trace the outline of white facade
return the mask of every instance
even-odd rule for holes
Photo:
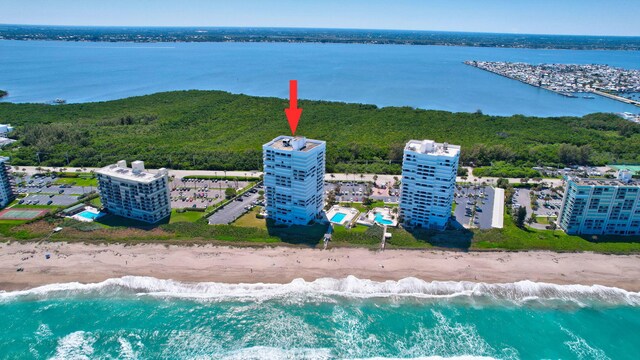
[[[6,206],[15,199],[15,195],[13,191],[12,180],[9,174],[8,170],[9,166],[5,163],[10,159],[7,157],[0,157],[0,208],[4,208]]]
[[[303,137],[280,136],[263,146],[264,181],[267,216],[278,224],[297,225],[305,225],[321,216],[324,204],[324,183],[326,143],[323,141],[307,139]]]
[[[460,151],[460,146],[443,143],[437,143],[431,140],[411,140],[405,145],[402,172],[402,183],[400,203],[400,212],[405,226],[442,230],[446,227],[451,216]]]
[[[620,171],[617,179],[582,179],[572,178],[568,179],[567,188],[565,192],[558,222],[559,226],[568,234],[603,235],[640,235],[640,182],[633,180],[628,172]]]
[[[0,137],[7,137],[9,133],[13,132],[14,128],[9,124],[0,124]]]
[[[103,205],[110,213],[125,217],[150,223],[155,223],[169,216],[171,212],[170,191],[168,184],[168,171],[164,168],[153,174],[146,171],[142,161],[134,161],[131,168],[127,168],[126,161],[122,160],[116,164],[110,165],[101,169],[96,172],[99,183],[100,197]]]

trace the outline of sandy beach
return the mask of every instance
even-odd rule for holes
[[[326,250],[282,247],[266,248],[238,248],[214,246],[200,246],[188,247],[151,244],[127,246],[123,245],[89,245],[77,243],[1,243],[0,248],[0,290],[10,291],[24,289],[51,283],[75,282],[90,283],[127,275],[147,276],[188,282],[267,283],[286,283],[300,277],[308,281],[324,277],[342,278],[352,274],[360,279],[383,280],[397,280],[407,277],[414,277],[428,281],[441,280],[501,283],[525,280],[563,284],[603,285],[617,287],[632,291],[640,291],[640,255],[610,255],[586,253],[520,252],[460,252],[425,250],[388,250],[380,252],[354,248],[341,248]],[[17,268],[25,269],[18,273]]]

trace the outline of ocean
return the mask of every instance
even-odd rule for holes
[[[487,114],[500,115],[520,114],[538,116],[582,115],[597,112],[639,112],[640,108],[598,96],[594,99],[569,98],[462,64],[464,60],[514,61],[537,63],[598,63],[627,68],[640,68],[640,51],[558,50],[465,47],[299,43],[127,43],[0,40],[0,89],[8,91],[10,95],[0,101],[19,102],[48,102],[61,98],[73,103],[110,100],[164,91],[189,89],[218,90],[261,96],[288,97],[288,79],[298,79],[300,98],[374,104],[381,106],[404,106],[460,112],[472,112],[479,110]]]
[[[556,285],[525,281],[507,284],[492,284],[461,282],[425,282],[411,277],[397,281],[376,282],[349,277],[344,279],[323,278],[309,283],[299,279],[287,284],[238,284],[204,283],[191,284],[145,277],[122,277],[95,284],[54,284],[23,291],[0,292],[0,353],[3,359],[325,359],[453,358],[470,359],[488,358],[511,359],[636,359],[640,349],[640,294],[602,286]]]

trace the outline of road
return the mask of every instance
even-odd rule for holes
[[[234,221],[242,215],[247,211],[245,208],[246,206],[251,205],[252,202],[257,200],[259,196],[258,192],[254,193],[247,192],[242,197],[243,201],[239,201],[235,200],[226,205],[220,209],[208,218],[208,224],[213,225],[228,224]]]
[[[262,172],[257,170],[247,171],[223,171],[201,170],[169,170],[169,174],[178,178],[197,175],[208,176],[257,177],[261,176]],[[334,173],[327,173],[324,180],[331,181],[373,181],[374,176],[377,176],[378,183],[389,182],[394,182],[395,178],[402,179],[401,175],[356,174]],[[465,180],[457,176],[457,182],[466,182],[480,184],[485,181],[488,185],[495,185],[498,178],[494,177],[476,177],[472,175],[472,171],[470,167],[466,167],[468,170],[468,175]],[[559,179],[543,179],[543,181],[555,187],[562,185],[563,180]],[[36,167],[32,166],[22,166],[19,170],[32,174],[37,173]],[[508,178],[509,183],[519,183],[521,178]],[[86,173],[100,168],[84,168],[83,172]],[[44,169],[59,171],[59,168],[41,167]],[[67,172],[73,172],[78,168],[67,168]],[[151,173],[155,170],[150,169]]]

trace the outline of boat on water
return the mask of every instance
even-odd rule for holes
[[[595,98],[594,96],[586,95],[581,97],[584,99],[595,99]]]
[[[54,100],[55,105],[56,104],[65,104],[66,102],[66,100],[65,99],[57,98]]]

